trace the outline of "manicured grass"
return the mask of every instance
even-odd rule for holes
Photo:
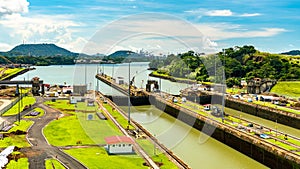
[[[158,76],[167,78],[171,78],[177,81],[186,81],[193,82],[193,83],[197,81],[195,80],[193,80],[185,78],[181,78],[167,75],[167,74],[158,73],[157,71],[153,71],[151,74]]]
[[[283,82],[278,82],[271,90],[272,93],[275,93],[279,95],[282,95],[295,98],[300,98],[300,81],[281,81]]]
[[[291,113],[300,114],[300,111],[298,110],[296,110],[288,108],[281,106],[276,105],[269,102],[255,101],[253,101],[253,103],[268,107],[273,108],[284,111]]]
[[[50,101],[46,101],[45,104],[52,107],[52,108],[59,109],[61,112],[69,114],[75,114],[75,104],[71,104],[70,105],[69,100],[57,100],[54,102]]]
[[[44,128],[44,133],[50,144],[58,146],[76,145],[77,141],[81,141],[83,145],[84,144],[105,144],[104,138],[109,136],[116,135],[122,135],[118,128],[114,125],[112,121],[108,120],[100,120],[94,112],[94,120],[87,120],[87,113],[78,112],[74,112],[71,114],[77,114],[71,116],[60,118],[59,120],[55,120],[50,123]],[[53,102],[51,105],[56,108],[61,109],[61,108],[65,109],[69,105],[67,101],[60,100],[59,102]],[[84,103],[81,108],[84,109]]]
[[[296,150],[298,149],[294,147],[278,141],[276,141],[273,139],[268,139],[267,141],[280,147],[290,151]]]
[[[79,121],[76,116],[68,116],[70,117],[65,117],[58,119],[60,120],[55,120],[51,122],[45,127],[43,131],[48,141],[51,145],[58,146],[76,145],[77,141],[81,141],[83,145],[84,144],[94,144],[94,143],[88,136],[81,126]]]
[[[26,139],[26,135],[24,134],[22,135],[11,135],[8,137],[6,137],[2,140],[0,140],[0,147],[5,147],[13,145],[19,147],[28,147],[30,146]],[[15,126],[7,132],[0,132],[3,133],[9,133],[14,132],[18,130],[26,132],[29,128],[34,122],[33,121],[29,121],[21,120],[19,124],[19,122],[15,122]]]
[[[12,160],[7,164],[6,169],[28,169],[29,167],[29,163],[27,158],[22,158],[18,159],[18,161]]]
[[[25,69],[23,68],[9,68],[6,70],[5,71],[0,78],[0,80],[4,80],[3,79],[11,76],[18,73],[19,72]]]
[[[98,109],[98,104],[97,106],[96,102],[94,106],[87,106],[87,103],[85,102],[79,102],[78,101],[77,106],[75,109],[76,111],[85,112],[85,111],[92,112],[96,112]]]
[[[22,102],[23,106],[21,106],[21,100],[19,101],[20,103],[20,111],[22,111],[26,105],[27,105],[27,106],[31,104],[32,106],[35,102],[35,98],[31,96],[26,96],[22,98]],[[19,103],[17,102],[14,106],[4,113],[2,116],[10,116],[15,115],[19,113]]]
[[[247,89],[243,88],[245,89],[235,88],[226,88],[226,93],[237,94],[239,94],[243,92],[247,92]]]
[[[5,148],[12,145],[22,148],[20,147],[30,147],[30,144],[27,142],[26,137],[25,135],[12,135],[8,137],[6,137],[2,140],[0,140],[0,147]]]
[[[137,141],[139,145],[143,148],[152,159],[153,161],[158,162],[164,163],[162,164],[164,165],[160,166],[161,169],[165,169],[178,168],[175,164],[168,159],[158,148],[154,148],[154,146],[149,140],[145,139],[138,139]]]
[[[29,120],[20,120],[20,124],[18,121],[14,123],[15,125],[15,126],[7,132],[10,132],[8,133],[13,132],[18,130],[26,132],[29,128],[32,124],[33,125],[34,122]]]
[[[103,107],[107,109],[110,113],[118,122],[122,127],[122,128],[126,129],[128,125],[128,120],[123,117],[120,113],[115,110],[116,111],[113,111],[111,106],[108,104],[103,104]],[[131,125],[130,124],[129,129],[136,129]]]
[[[54,159],[49,159],[45,160],[45,168],[48,169],[65,169],[65,167],[58,161]]]
[[[80,161],[90,169],[97,169],[101,168],[118,169],[122,168],[125,169],[132,169],[137,168],[135,169],[145,168],[149,168],[145,166],[143,166],[144,160],[140,157],[137,155],[108,155],[105,149],[101,147],[95,147],[93,148],[83,148],[64,150],[64,151]]]
[[[32,111],[40,112],[40,114],[36,116],[26,116],[26,115],[21,118],[36,118],[44,116],[45,112],[43,109],[39,108],[36,108]]]

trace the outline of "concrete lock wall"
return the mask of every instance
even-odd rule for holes
[[[156,106],[159,109],[180,120],[207,134],[209,134],[205,132],[211,130],[208,128],[215,129],[212,135],[212,137],[225,144],[248,156],[265,165],[271,168],[286,169],[295,169],[300,168],[299,164],[295,162],[278,155],[276,153],[270,152],[272,150],[266,150],[263,145],[259,142],[255,143],[246,136],[240,136],[240,133],[236,131],[226,129],[219,125],[216,129],[214,122],[211,122],[212,124],[207,123],[199,118],[194,117],[184,110],[180,110],[177,108],[170,105],[164,103],[152,96],[149,97],[150,102]],[[202,130],[205,123],[206,130]]]
[[[131,96],[130,99],[130,104],[134,106],[144,105],[148,105],[150,104],[149,101],[149,97],[147,96]],[[128,97],[126,96],[105,96],[108,98],[119,106],[127,106],[128,104]]]
[[[227,99],[226,100],[225,106],[233,109],[237,110],[253,115],[270,120],[275,122],[277,119],[277,122],[285,125],[290,126],[295,128],[300,129],[300,118],[288,115],[288,113],[283,113],[275,111],[271,109],[266,108],[262,108],[262,106],[250,104],[251,103],[247,104],[245,103]]]

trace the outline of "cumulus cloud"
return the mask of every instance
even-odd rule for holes
[[[2,16],[14,14],[19,13],[24,13],[28,12],[28,10],[29,2],[26,0],[0,0],[0,17]]]
[[[12,14],[4,16],[0,21],[0,25],[7,31],[7,35],[6,39],[13,39],[19,42],[25,41],[25,43],[54,43],[64,47],[69,47],[67,48],[76,52],[79,52],[86,41],[82,38],[74,37],[73,33],[75,32],[75,28],[79,27],[81,25],[71,20],[72,16],[68,15],[37,15],[29,17],[18,14]]]

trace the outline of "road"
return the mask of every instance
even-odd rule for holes
[[[62,151],[57,147],[49,145],[43,134],[43,128],[50,122],[58,117],[61,113],[56,110],[49,107],[43,104],[44,100],[42,97],[36,97],[36,103],[31,108],[40,107],[45,111],[45,115],[41,117],[37,118],[33,118],[34,123],[28,131],[27,136],[27,140],[32,146],[28,148],[21,148],[20,152],[22,152],[28,157],[29,163],[29,169],[40,169],[45,168],[45,159],[51,158],[55,158],[59,160],[66,168],[75,169],[84,169],[88,168],[73,158]],[[8,122],[12,123],[16,120],[16,116],[10,116],[5,118]],[[20,113],[22,117],[31,110],[27,110]]]

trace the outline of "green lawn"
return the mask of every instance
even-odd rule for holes
[[[111,169],[132,169],[137,168],[135,169],[145,168],[149,168],[142,165],[145,161],[142,158],[137,155],[108,155],[105,149],[101,147],[95,147],[93,148],[83,148],[64,150],[67,153],[74,157],[85,165],[90,169],[108,168]]]
[[[18,161],[12,160],[7,164],[6,169],[28,169],[29,167],[29,163],[27,158],[22,158],[18,159]]]
[[[290,151],[296,150],[298,149],[294,147],[278,141],[276,141],[273,139],[267,139],[267,141],[280,147]]]
[[[243,92],[247,92],[247,89],[245,88],[239,89],[241,88],[226,88],[226,93],[237,94],[239,94]]]
[[[13,145],[19,147],[30,147],[30,144],[27,142],[26,135],[22,134],[24,135],[11,135],[8,137],[6,137],[2,140],[0,140],[0,147],[5,147]],[[19,124],[19,122],[15,122],[15,126],[7,132],[0,132],[3,133],[10,133],[18,130],[26,132],[29,128],[34,122],[33,121],[29,121],[21,120]]]
[[[164,164],[159,168],[164,169],[179,168],[172,162],[157,148],[154,149],[154,145],[149,140],[145,139],[141,139],[137,140],[138,144],[143,148],[152,159],[152,160],[156,162],[160,162]]]
[[[13,128],[8,131],[9,133],[14,131],[21,130],[19,131],[24,131],[26,132],[29,128],[32,124],[33,125],[34,122],[29,120],[20,120],[20,124],[18,121],[14,123],[15,125]]]
[[[291,109],[286,107],[276,105],[269,102],[255,101],[253,101],[253,103],[268,107],[273,108],[275,108],[279,110],[285,111],[291,113],[300,114],[300,111],[298,110]]]
[[[115,110],[116,111],[113,111],[111,106],[108,104],[103,104],[104,108],[106,108],[110,113],[118,122],[124,129],[126,129],[128,125],[128,120],[123,117],[119,112]],[[131,125],[130,124],[129,129],[136,129]]]
[[[300,81],[295,81],[291,82],[287,81],[281,81],[283,82],[279,82],[271,89],[271,93],[275,93],[279,95],[282,95],[295,98],[300,98]]]
[[[31,96],[26,96],[22,98],[22,103],[21,101],[19,101],[20,103],[20,111],[22,111],[26,105],[31,105],[29,104],[33,105],[35,102],[35,98]],[[2,116],[10,116],[15,115],[19,113],[19,103],[17,102],[14,106],[4,113]],[[23,105],[22,107],[21,102]]]
[[[48,169],[65,169],[65,167],[58,161],[54,159],[49,159],[45,160],[45,168]]]
[[[52,107],[53,108],[59,109],[61,112],[69,114],[75,114],[75,104],[71,104],[70,105],[69,100],[57,100],[54,102],[50,101],[46,101],[45,104]]]
[[[118,128],[114,125],[112,121],[108,120],[100,120],[94,112],[94,120],[87,120],[88,113],[77,112],[77,113],[73,112],[72,114],[77,114],[61,118],[59,120],[55,120],[48,124],[44,129],[44,133],[50,144],[57,146],[76,145],[77,141],[81,141],[83,145],[84,144],[105,144],[104,138],[109,136],[116,135],[122,135]],[[60,110],[65,109],[69,107],[68,101],[63,100],[59,100],[59,101],[50,103],[52,104],[50,105]]]
[[[74,109],[77,111],[86,112],[84,111],[95,112],[98,110],[98,106],[95,102],[95,106],[87,106],[87,103],[85,102],[78,102],[77,105],[78,106]]]
[[[81,141],[83,145],[84,144],[94,144],[93,140],[91,140],[81,126],[79,121],[76,116],[67,116],[69,117],[65,117],[58,119],[60,120],[55,120],[51,122],[45,127],[43,131],[45,136],[51,145],[58,146],[76,145],[77,141]]]
[[[19,147],[30,147],[30,144],[27,142],[26,137],[25,135],[12,135],[8,137],[3,138],[5,139],[0,140],[0,146],[1,148],[5,148],[12,145]]]
[[[1,77],[0,76],[0,80],[4,80],[3,79],[11,76],[25,69],[23,68],[9,68],[6,70],[5,71]]]
[[[45,112],[43,109],[39,108],[36,108],[32,111],[36,111],[41,113],[40,114],[36,116],[26,116],[26,115],[22,117],[25,118],[36,118],[44,116]]]

